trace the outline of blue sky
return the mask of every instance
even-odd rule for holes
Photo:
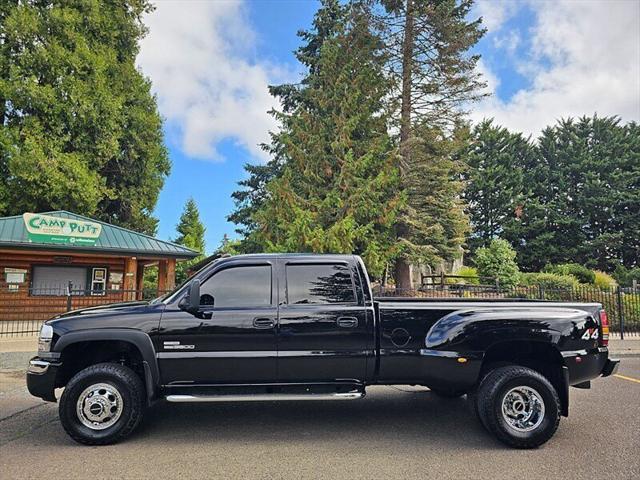
[[[225,218],[233,209],[231,194],[236,188],[236,182],[245,177],[243,164],[264,162],[267,158],[257,145],[268,138],[268,131],[277,127],[265,111],[277,106],[266,90],[268,84],[297,80],[303,72],[292,54],[299,44],[296,31],[309,28],[318,5],[315,0],[193,1],[186,2],[163,0],[145,20],[151,31],[142,44],[138,62],[140,68],[151,79],[165,123],[165,139],[173,165],[154,213],[160,220],[158,238],[171,239],[184,204],[192,196],[197,203],[206,227],[207,251],[214,250],[225,233],[235,238],[234,227]],[[475,48],[483,57],[478,67],[489,83],[490,98],[473,107],[470,117],[473,122],[489,116],[509,128],[534,135],[557,118],[587,114],[618,115],[625,121],[640,120],[640,3],[630,0],[599,1],[595,0],[479,0],[472,15],[484,17],[488,33]]]

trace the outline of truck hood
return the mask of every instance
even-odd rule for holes
[[[45,323],[52,326],[55,334],[60,335],[70,332],[82,330],[113,328],[131,328],[149,332],[158,328],[161,315],[165,307],[164,303],[152,303],[145,301],[137,301],[112,304],[75,310],[58,315]]]
[[[127,311],[143,309],[149,305],[149,301],[131,301],[129,302],[122,302],[98,306],[88,307],[69,311],[52,317],[47,323],[53,325],[53,322],[57,320],[78,316],[95,314],[107,312],[115,313],[121,311]]]

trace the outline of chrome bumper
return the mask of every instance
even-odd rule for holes
[[[28,373],[40,375],[41,374],[45,374],[48,370],[51,364],[52,363],[47,361],[38,359],[39,360],[30,360],[28,369]]]
[[[58,369],[63,365],[59,362],[51,361],[38,357],[34,357],[29,362],[26,376],[27,386],[30,393],[35,396],[45,400],[55,402],[56,400],[54,391],[56,386],[56,378]]]

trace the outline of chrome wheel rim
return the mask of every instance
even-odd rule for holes
[[[507,424],[513,429],[519,432],[528,432],[534,430],[542,423],[545,413],[545,406],[542,396],[534,389],[528,386],[518,386],[508,391],[503,398],[502,403],[502,411],[503,417]]]
[[[122,414],[123,406],[123,402],[121,394],[113,385],[105,383],[97,383],[86,388],[80,395],[77,401],[76,410],[78,418],[83,425],[93,430],[103,430],[110,427],[116,423]]]

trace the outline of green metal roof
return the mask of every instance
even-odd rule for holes
[[[101,224],[102,228],[99,236],[96,240],[94,245],[63,245],[37,242],[29,239],[27,230],[22,216],[0,217],[0,248],[45,249],[62,250],[66,251],[99,252],[113,254],[121,254],[145,255],[154,257],[193,258],[200,254],[195,251],[171,242],[157,239],[150,236],[83,216],[62,210],[57,211],[40,212],[40,214]]]

